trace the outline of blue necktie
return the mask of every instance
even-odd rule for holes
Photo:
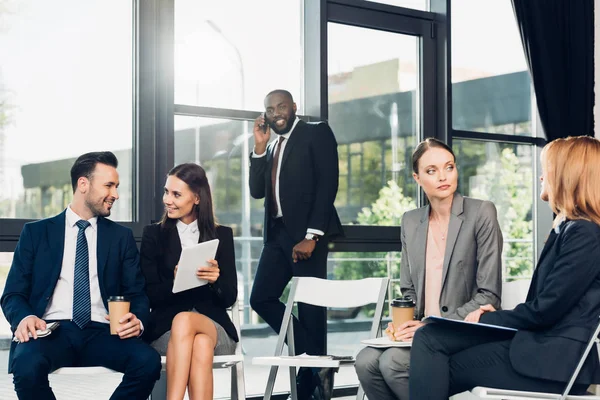
[[[89,261],[88,246],[85,234],[86,228],[90,226],[89,222],[84,220],[80,220],[75,223],[79,229],[77,237],[76,252],[74,272],[74,285],[73,308],[73,321],[79,328],[83,329],[91,320],[91,304],[89,278]]]

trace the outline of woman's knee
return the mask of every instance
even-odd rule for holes
[[[171,329],[171,336],[185,336],[192,335],[196,332],[193,326],[193,321],[194,313],[190,312],[179,312],[174,318],[172,322]]]
[[[361,379],[369,379],[369,377],[375,374],[380,374],[379,359],[382,352],[374,348],[366,347],[359,352],[356,357],[355,365],[355,369],[360,380]]]
[[[213,338],[206,334],[197,334],[194,339],[193,347],[192,356],[197,362],[204,364],[210,364],[212,368],[212,363],[214,355],[214,349],[216,344]]]
[[[407,378],[410,365],[410,350],[407,348],[388,348],[381,356],[379,360],[381,372],[383,377],[386,382],[392,382],[399,378]]]

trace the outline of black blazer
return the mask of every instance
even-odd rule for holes
[[[148,342],[155,340],[170,329],[173,318],[180,312],[189,311],[193,308],[220,324],[231,338],[238,342],[238,335],[226,309],[233,305],[237,297],[237,280],[234,249],[233,233],[230,227],[218,226],[216,231],[219,244],[215,258],[219,262],[220,275],[215,283],[174,294],[172,290],[174,279],[174,269],[179,260],[182,249],[177,229],[175,225],[162,230],[159,223],[144,227],[140,255],[140,262],[142,271],[146,279],[146,292],[150,300],[151,309],[149,323],[145,330],[143,337]]]
[[[562,382],[568,381],[592,334],[599,321],[600,311],[600,226],[591,222],[579,220],[565,222],[557,228],[558,234],[553,230],[548,238],[533,276],[532,281],[525,303],[520,304],[512,310],[505,310],[487,313],[481,316],[480,322],[506,326],[519,329],[511,342],[509,355],[512,366],[518,372],[526,376]],[[600,371],[598,367],[598,355],[596,351],[591,351],[575,383],[584,384],[600,383]]]
[[[282,156],[279,182],[281,207],[287,232],[295,242],[300,242],[304,237],[308,228],[321,230],[329,237],[343,235],[342,227],[334,203],[338,187],[339,173],[337,145],[333,132],[325,122],[307,123],[300,120],[293,130]],[[265,198],[264,241],[267,238],[272,205],[272,195],[271,172],[276,141],[272,141],[267,148],[267,155],[259,158],[251,157],[249,185],[251,196],[257,199]]]

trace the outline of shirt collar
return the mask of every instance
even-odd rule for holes
[[[183,234],[189,230],[192,234],[196,234],[199,230],[198,227],[197,220],[194,220],[192,223],[188,224],[183,223],[181,220],[178,220],[176,224],[177,229],[179,233],[179,234]]]
[[[71,204],[69,204],[66,210],[66,222],[67,226],[71,227],[71,228],[76,226],[76,223],[80,220],[84,219],[74,212],[71,208]],[[94,217],[92,218],[87,220],[90,224],[91,227],[96,231],[98,217]]]
[[[279,135],[280,137],[284,137],[285,139],[289,139],[292,133],[300,119],[297,117],[296,117],[293,124],[291,128],[287,133]]]
[[[563,224],[566,220],[566,219],[563,215],[558,221],[555,227],[554,228],[555,233],[558,234],[560,233],[560,230]]]

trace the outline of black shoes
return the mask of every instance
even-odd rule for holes
[[[300,367],[296,377],[298,400],[329,400],[332,398],[334,381],[334,373],[337,372],[338,368],[321,368],[318,373],[314,373],[312,368]]]

